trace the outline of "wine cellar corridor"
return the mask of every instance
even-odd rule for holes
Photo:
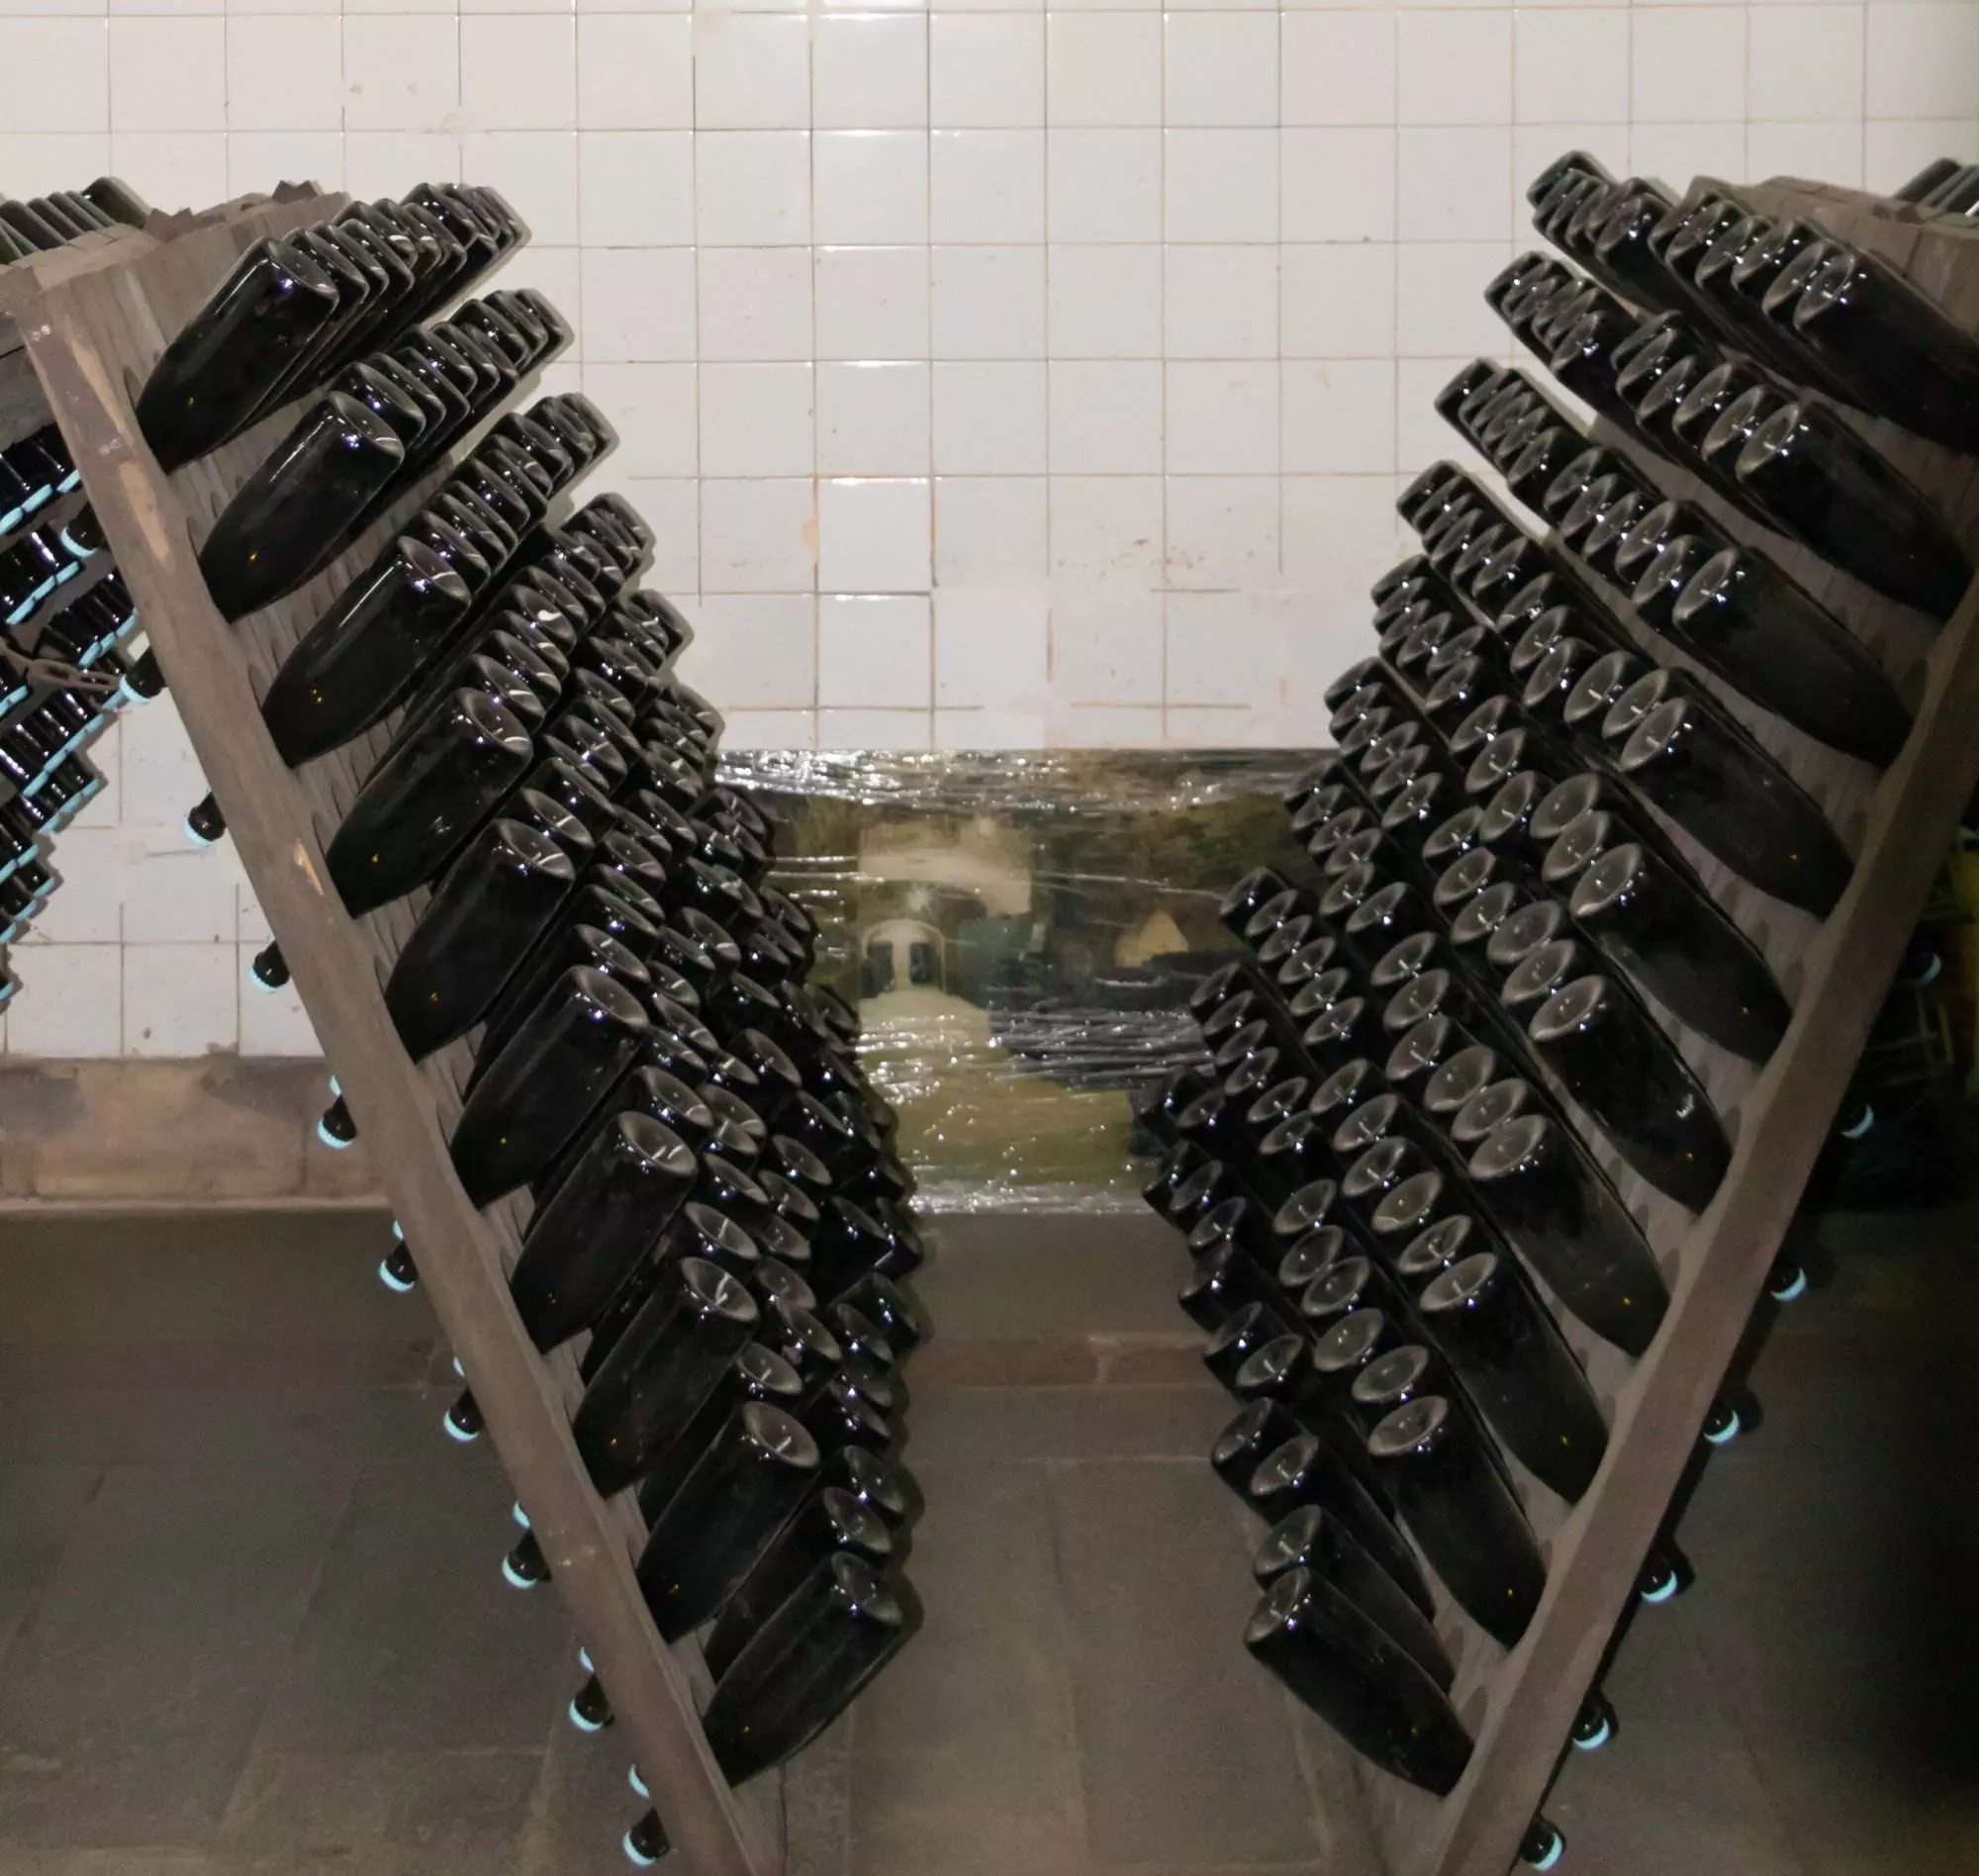
[[[747,0],[579,0],[572,14],[216,17],[9,18],[0,45],[47,92],[0,140],[0,1876],[1972,1876],[1979,1871],[1974,1322],[1979,1276],[1979,0],[1657,10],[1091,1],[911,0],[870,17]],[[216,116],[226,196],[190,141]]]
[[[0,1469],[0,1724],[15,1800],[0,1839],[0,1868],[30,1876],[599,1876],[624,1867],[604,1817],[621,1812],[621,1768],[560,1719],[575,1644],[553,1602],[517,1607],[489,1546],[508,1514],[499,1468],[432,1436],[453,1380],[431,1322],[353,1277],[383,1223],[376,1214],[182,1216],[105,1219],[10,1228],[0,1272],[0,1399],[15,1436]],[[1246,1610],[1247,1527],[1200,1458],[1227,1410],[1172,1323],[1179,1248],[1137,1220],[1094,1228],[960,1221],[939,1231],[927,1294],[955,1340],[929,1346],[909,1456],[948,1509],[915,1551],[932,1614],[920,1647],[858,1708],[850,1730],[850,1876],[1363,1876],[1327,1856],[1297,1707],[1228,1644]],[[1765,1425],[1712,1465],[1680,1531],[1701,1582],[1670,1608],[1643,1610],[1605,1683],[1623,1719],[1614,1751],[1571,1759],[1550,1807],[1595,1876],[1879,1876],[1962,1868],[1979,1790],[1955,1716],[1979,1662],[1979,1634],[1952,1586],[1979,1552],[1974,1504],[1942,1442],[1979,1407],[1961,1329],[1976,1304],[1969,1211],[1829,1221],[1822,1237],[1852,1274],[1785,1316],[1752,1377]],[[1073,1381],[1089,1343],[1137,1343],[1154,1380]],[[1180,1525],[1198,1539],[1161,1571],[1138,1567]],[[70,1306],[78,1275],[100,1304]]]

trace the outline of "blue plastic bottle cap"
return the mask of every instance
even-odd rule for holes
[[[465,1372],[459,1358],[456,1354],[451,1359],[451,1365],[457,1376],[465,1379]]]
[[[465,1430],[459,1427],[453,1419],[450,1412],[443,1416],[443,1426],[449,1437],[459,1443],[470,1443],[479,1437],[478,1432]]]
[[[194,845],[202,847],[209,846],[213,843],[195,830],[189,816],[184,824],[184,829],[188,838]]]
[[[1576,1749],[1585,1752],[1597,1751],[1612,1738],[1612,1724],[1604,1718],[1597,1733],[1584,1739],[1576,1737],[1572,1741]]]
[[[318,1137],[327,1147],[333,1151],[341,1151],[355,1143],[337,1138],[329,1131],[324,1121],[320,1119],[316,1129]]]
[[[510,1556],[505,1555],[502,1564],[502,1572],[505,1578],[512,1586],[524,1591],[531,1590],[538,1586],[536,1582],[517,1571]]]
[[[1563,1836],[1555,1829],[1547,1848],[1538,1859],[1532,1862],[1531,1867],[1541,1871],[1551,1870],[1559,1862],[1565,1847]]]
[[[632,1832],[628,1829],[622,1840],[622,1846],[627,1859],[639,1867],[650,1867],[657,1860],[643,1851],[635,1844]]]
[[[392,1233],[395,1239],[402,1243],[405,1241],[405,1234],[402,1224],[395,1218],[391,1226]]]
[[[578,1658],[581,1668],[587,1675],[595,1673],[595,1667],[586,1647],[581,1645],[578,1651]]]
[[[381,1261],[378,1269],[380,1280],[390,1289],[398,1293],[409,1293],[415,1285],[401,1277],[391,1269],[388,1261]]]
[[[628,1786],[642,1800],[650,1798],[650,1792],[636,1764],[628,1766],[627,1777]]]
[[[329,1078],[328,1083],[332,1099],[340,1098],[343,1093],[337,1077],[331,1074]]]
[[[1671,1599],[1677,1591],[1678,1583],[1675,1571],[1669,1571],[1660,1579],[1643,1592],[1643,1600],[1651,1604],[1661,1604]]]
[[[1804,1270],[1797,1269],[1792,1280],[1783,1287],[1769,1292],[1775,1300],[1783,1303],[1796,1300],[1804,1294],[1808,1287],[1808,1280]]]
[[[530,1529],[530,1521],[520,1504],[518,1500],[512,1504],[512,1519],[521,1529],[526,1530]]]
[[[594,1734],[603,1730],[601,1723],[587,1718],[580,1710],[577,1699],[573,1696],[567,1711],[572,1724],[581,1732]]]
[[[1715,1431],[1707,1429],[1704,1434],[1706,1442],[1714,1446],[1724,1446],[1730,1444],[1741,1433],[1743,1422],[1735,1411],[1730,1417],[1728,1424]]]

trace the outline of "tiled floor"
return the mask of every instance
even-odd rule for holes
[[[391,1300],[370,1278],[382,1227],[363,1217],[172,1217],[0,1226],[0,1876],[582,1876],[624,1868],[614,1845],[633,1809],[613,1738],[583,1739],[560,1717],[576,1677],[573,1641],[552,1593],[521,1597],[500,1581],[509,1496],[489,1452],[451,1447],[437,1427],[452,1381],[424,1304]],[[1967,1590],[1979,1552],[1972,1429],[1979,1384],[1962,1346],[1979,1294],[1962,1221],[1871,1232],[1833,1287],[1790,1313],[1755,1373],[1765,1424],[1708,1468],[1682,1533],[1700,1580],[1676,1606],[1643,1613],[1607,1680],[1622,1730],[1605,1754],[1571,1761],[1550,1805],[1586,1876],[1949,1876],[1979,1868],[1979,1624]],[[851,1876],[1374,1876],[1327,1836],[1326,1755],[1239,1646],[1251,1534],[1199,1457],[1226,1409],[1206,1386],[915,1387],[910,1454],[933,1507],[912,1555],[927,1630],[860,1706],[854,1731]],[[1114,1328],[1146,1336],[1170,1270],[1160,1241],[1025,1223],[973,1230],[936,1285],[946,1332],[1011,1344],[1061,1334],[1126,1285]]]

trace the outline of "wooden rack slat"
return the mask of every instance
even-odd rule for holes
[[[301,594],[233,626],[220,618],[198,570],[195,551],[221,502],[294,415],[273,417],[245,440],[167,478],[138,433],[131,400],[162,345],[252,239],[333,216],[347,198],[291,190],[165,226],[171,240],[131,230],[20,264],[0,275],[0,315],[11,314],[26,341],[26,354],[69,444],[245,870],[416,1256],[423,1280],[614,1709],[617,1741],[640,1768],[683,1867],[701,1876],[773,1876],[785,1866],[779,1776],[731,1792],[712,1758],[696,1711],[707,1681],[695,1645],[669,1648],[650,1620],[631,1567],[643,1530],[625,1497],[601,1504],[578,1455],[567,1423],[577,1378],[567,1351],[546,1363],[524,1334],[506,1283],[526,1202],[476,1211],[455,1177],[445,1143],[466,1062],[466,1044],[419,1068],[409,1062],[383,1005],[382,984],[414,913],[405,903],[353,922],[328,888],[322,847],[369,762],[346,755],[291,772],[278,758],[260,719],[257,693],[281,656],[337,588],[424,498],[416,490]],[[0,357],[0,419],[12,382]]]

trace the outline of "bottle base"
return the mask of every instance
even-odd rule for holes
[[[1562,1834],[1556,1828],[1546,1823],[1535,1827],[1521,1852],[1521,1861],[1533,1870],[1546,1871],[1554,1869],[1559,1862],[1564,1852],[1565,1840]]]
[[[1742,1419],[1736,1411],[1727,1409],[1721,1418],[1716,1416],[1706,1424],[1702,1437],[1706,1443],[1714,1447],[1725,1447],[1738,1438],[1743,1428]]]

